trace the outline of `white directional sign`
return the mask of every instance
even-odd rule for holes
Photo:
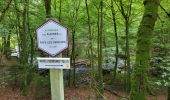
[[[48,69],[70,69],[70,58],[37,58],[38,62],[38,66],[39,68]]]
[[[64,50],[68,48],[68,32],[67,28],[63,26],[57,22],[53,20],[49,19],[51,20],[49,20],[36,30],[37,34],[37,40],[38,48],[52,56],[54,56],[60,53]]]

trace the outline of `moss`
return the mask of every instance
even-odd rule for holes
[[[138,30],[137,44],[136,59],[135,65],[136,65],[134,72],[132,76],[131,93],[131,100],[146,100],[145,93],[147,90],[147,77],[150,60],[150,53],[152,42],[152,34],[157,17],[157,15],[159,3],[156,3],[160,0],[145,0],[144,3],[145,7],[145,11],[140,26]]]
[[[143,94],[138,93],[134,94],[131,98],[131,100],[146,100],[145,95]]]

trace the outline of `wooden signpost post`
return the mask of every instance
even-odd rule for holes
[[[68,48],[68,32],[67,28],[63,26],[54,20],[50,19],[46,22],[36,30],[37,36],[37,40],[38,48],[43,51],[52,56],[52,57],[46,58],[37,58],[38,62],[38,64],[39,68],[50,69],[50,73],[51,91],[51,99],[54,100],[64,100],[64,92],[63,75],[63,69],[69,69],[70,67],[70,58],[54,58],[54,56],[58,55],[59,54],[64,50]]]

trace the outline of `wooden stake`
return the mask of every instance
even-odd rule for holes
[[[50,69],[50,75],[51,89],[51,100],[64,100],[64,93],[63,78],[63,69]]]

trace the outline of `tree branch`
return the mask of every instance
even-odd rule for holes
[[[164,7],[160,4],[161,9],[165,12],[168,17],[170,18],[170,13],[167,12]]]
[[[2,21],[6,13],[6,12],[9,8],[12,1],[13,0],[9,0],[9,2],[5,8],[6,9],[3,9],[2,13],[1,11],[2,15],[0,17],[0,23]]]

